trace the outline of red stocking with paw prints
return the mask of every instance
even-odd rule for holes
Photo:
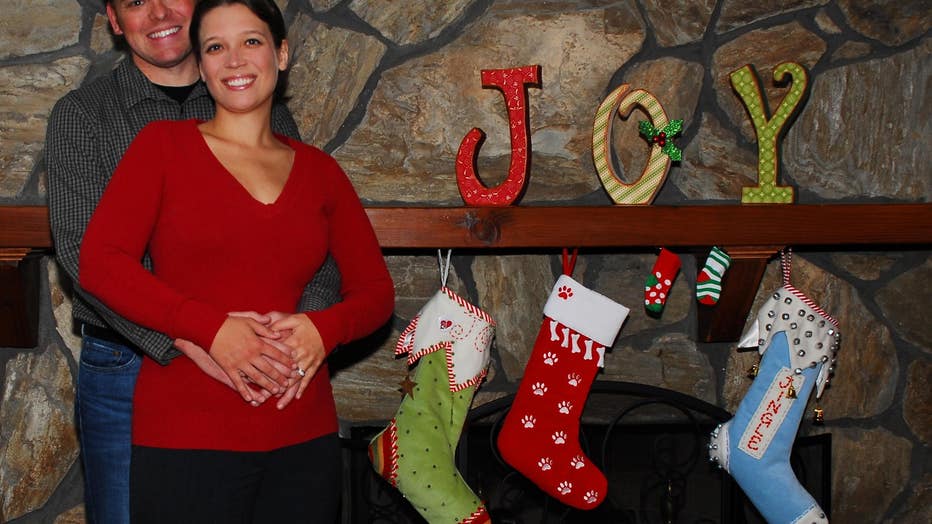
[[[583,286],[571,278],[572,264],[564,257],[564,274],[559,277],[544,308],[544,318],[518,391],[497,440],[499,450],[504,460],[547,493],[567,505],[581,509],[594,509],[604,500],[607,489],[607,479],[582,450],[578,440],[580,417],[599,367],[603,366],[605,349],[611,346],[628,313],[628,309],[606,297]]]

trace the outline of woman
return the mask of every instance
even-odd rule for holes
[[[388,320],[393,306],[393,286],[368,218],[347,177],[331,157],[317,149],[271,133],[270,113],[279,75],[287,67],[288,51],[282,15],[272,0],[203,0],[195,7],[190,30],[202,77],[216,101],[216,117],[208,121],[157,122],[145,127],[127,151],[89,225],[81,249],[80,284],[125,317],[175,337],[194,341],[218,360],[259,341],[259,335],[277,337],[294,348],[299,394],[285,410],[269,402],[253,408],[224,385],[204,375],[190,359],[178,359],[165,368],[148,359],[141,370],[134,399],[131,505],[133,522],[333,522],[339,506],[340,455],[335,407],[324,356],[336,346],[367,335]],[[343,302],[326,310],[281,316],[268,327],[248,318],[227,316],[226,311],[290,311],[329,251],[341,269]],[[154,273],[147,272],[138,262],[147,248],[154,262]],[[241,374],[256,378],[263,370],[243,368]],[[243,376],[229,377],[243,388]]]

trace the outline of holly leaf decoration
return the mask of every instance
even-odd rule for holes
[[[661,151],[667,155],[673,161],[682,161],[682,153],[680,149],[673,144],[672,140],[666,143],[666,145],[661,148]]]
[[[646,137],[650,142],[659,131],[654,127],[650,121],[639,121],[639,132]]]
[[[668,137],[673,137],[677,135],[682,131],[683,125],[683,119],[671,120],[661,131],[665,132]]]
[[[667,155],[672,161],[680,161],[682,158],[682,152],[673,142],[673,137],[677,135],[682,131],[683,123],[682,119],[669,121],[667,125],[660,129],[654,127],[650,121],[639,121],[639,132],[644,135],[650,145],[658,145],[663,153]]]

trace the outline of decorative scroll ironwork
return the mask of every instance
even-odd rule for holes
[[[469,413],[458,448],[457,468],[485,503],[495,524],[607,523],[636,524],[692,523],[754,524],[763,522],[732,479],[707,461],[708,434],[715,425],[732,417],[726,410],[696,398],[661,388],[631,382],[595,382],[582,421],[579,440],[586,454],[597,464],[609,480],[609,493],[605,502],[593,511],[582,511],[567,507],[539,490],[533,483],[507,465],[499,456],[495,440],[513,399],[513,394],[476,407]],[[404,524],[424,522],[397,491],[373,472],[366,455],[368,440],[383,428],[356,426],[343,444],[347,452],[348,491],[344,497],[344,524]],[[799,438],[791,462],[800,479],[824,507],[830,507],[830,435]]]

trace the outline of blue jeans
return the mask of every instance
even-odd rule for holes
[[[129,489],[131,446],[131,420],[134,388],[143,358],[130,347],[85,335],[82,339],[82,345],[76,395],[76,415],[85,479],[85,510],[88,524],[129,524]]]

